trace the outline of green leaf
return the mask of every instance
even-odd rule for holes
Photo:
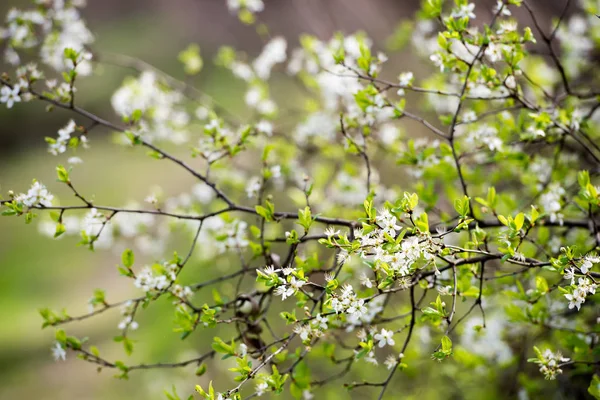
[[[471,286],[470,288],[465,291],[461,292],[461,295],[465,297],[471,297],[475,298],[479,296],[479,288],[475,286]]]
[[[424,0],[421,12],[424,18],[431,19],[440,16],[442,10],[442,6],[443,0]]]
[[[492,208],[493,209],[495,208],[497,200],[496,197],[496,191],[494,187],[490,187],[489,189],[488,187],[487,200],[488,206]]]
[[[258,215],[262,217],[267,221],[272,221],[274,220],[273,213],[273,208],[269,206],[271,205],[272,207],[272,204],[267,201],[266,203],[267,207],[262,206],[258,205],[254,207]]]
[[[78,55],[77,51],[71,48],[65,48],[63,52],[64,58],[73,61],[73,63],[76,63]]]
[[[133,251],[127,247],[122,254],[122,262],[125,267],[130,268],[133,266],[135,260]]]
[[[447,336],[443,336],[441,340],[441,344],[442,346],[441,348],[444,353],[450,353],[452,350],[452,343],[451,339]]]
[[[419,197],[418,196],[416,193],[414,193],[410,195],[409,202],[409,206],[411,210],[415,208],[418,204]]]
[[[458,214],[463,218],[464,218],[468,215],[470,208],[469,203],[469,199],[466,195],[461,199],[456,199],[454,202],[454,207]]]
[[[526,27],[524,28],[523,39],[524,41],[529,42],[536,43],[536,39],[535,39],[530,27]]]
[[[216,352],[221,353],[232,356],[235,355],[235,351],[232,345],[225,343],[222,339],[218,337],[214,337],[213,340],[212,347]]]
[[[31,223],[35,215],[34,213],[30,211],[31,212],[26,213],[25,216],[25,223],[27,224]]]
[[[538,210],[532,205],[531,208],[530,221],[532,225],[536,222],[540,214]]]
[[[375,214],[375,210],[373,206],[372,200],[365,200],[363,204],[366,214],[368,218],[368,219],[372,219],[375,217],[374,212]]]
[[[524,223],[525,217],[523,213],[519,213],[514,219],[515,227],[517,231],[521,229],[522,228]]]
[[[414,28],[414,22],[409,19],[405,19],[397,25],[394,32],[387,40],[386,44],[386,48],[391,51],[398,51],[402,49],[411,39]]]
[[[65,183],[69,182],[69,174],[65,168],[61,165],[58,165],[56,168],[57,176],[59,181]]]
[[[280,315],[285,321],[286,319],[286,324],[292,324],[296,322],[297,320],[296,316],[295,315],[295,309],[293,313],[285,312],[285,311],[280,313]]]
[[[357,64],[359,68],[368,73],[370,72],[370,67],[372,59],[371,52],[369,48],[363,44],[361,44],[360,49],[360,56],[357,60]]]
[[[196,370],[195,375],[197,376],[201,376],[205,374],[207,370],[207,365],[204,363],[202,363]]]
[[[581,188],[585,188],[590,182],[589,172],[584,170],[585,171],[582,171],[578,172],[577,179],[578,177],[578,182]]]
[[[415,224],[419,231],[424,233],[429,232],[429,229],[428,216],[426,213],[422,213],[415,221]]]
[[[539,275],[536,278],[536,289],[541,293],[546,293],[549,291],[549,287],[547,282],[545,278]]]
[[[309,233],[308,232],[313,222],[313,220],[310,207],[306,206],[304,210],[300,209],[298,212],[298,222],[304,229],[305,233]]]
[[[508,226],[509,226],[509,223],[507,219],[505,219],[507,218],[501,215],[498,215],[498,219],[503,225]]]
[[[61,329],[58,329],[55,333],[55,339],[59,342],[64,344],[67,340],[67,337],[65,331]]]
[[[57,238],[66,232],[66,228],[64,224],[60,223],[59,222],[56,226],[56,230],[54,236],[54,238]]]
[[[209,398],[206,396],[208,396],[207,391],[206,393],[200,385],[196,385],[195,388],[196,392],[197,392],[202,396],[205,398]],[[212,385],[212,380],[210,383],[211,387]]]
[[[131,117],[131,121],[135,123],[139,122],[142,116],[142,110],[138,109],[136,109],[132,112]]]
[[[101,356],[100,355],[100,353],[97,347],[92,345],[91,347],[90,345],[90,353],[97,357]]]
[[[588,388],[588,393],[594,397],[595,399],[600,400],[600,377],[596,374],[595,374],[592,379]]]
[[[127,355],[131,355],[133,352],[133,341],[130,339],[126,337],[123,337],[123,341],[122,339],[124,349]]]
[[[203,66],[203,61],[200,55],[200,49],[198,45],[194,44],[190,44],[186,49],[180,52],[178,56],[178,60],[184,65],[184,70],[186,74],[190,75],[194,75],[198,74],[201,70]]]

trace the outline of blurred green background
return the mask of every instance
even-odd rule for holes
[[[53,362],[50,349],[53,343],[53,329],[42,330],[38,309],[45,306],[55,310],[67,307],[71,315],[86,313],[88,300],[96,288],[106,288],[109,303],[140,294],[126,280],[120,278],[115,267],[120,257],[102,249],[93,253],[82,247],[75,247],[77,238],[69,237],[56,241],[38,234],[36,226],[26,226],[21,218],[1,218],[0,223],[0,342],[0,399],[94,399],[117,398],[138,399],[159,398],[163,389],[175,384],[181,397],[187,396],[195,383],[206,383],[211,377],[194,378],[194,366],[182,369],[133,372],[129,381],[113,379],[113,371],[106,370],[98,374],[93,365],[69,357],[66,362]],[[260,49],[261,40],[252,29],[241,25],[226,9],[225,1],[213,0],[91,0],[83,13],[97,39],[92,49],[138,57],[179,78],[183,77],[177,58],[177,53],[191,42],[200,44],[206,67],[193,84],[238,114],[243,114],[243,88],[228,75],[211,68],[209,60],[219,45],[229,44],[255,55]],[[341,29],[349,33],[362,28],[381,46],[401,18],[410,18],[420,3],[415,0],[314,0],[296,1],[268,0],[266,10],[261,16],[275,34],[284,34],[292,43],[300,32],[309,32],[324,38]],[[176,194],[188,190],[191,182],[185,178],[173,180],[173,169],[146,157],[144,153],[112,145],[110,136],[106,131],[96,130],[91,135],[92,148],[84,154],[85,163],[77,168],[78,188],[88,196],[95,195],[99,204],[121,205],[132,199],[142,200],[157,183],[168,193]],[[19,104],[12,110],[0,109],[0,191],[5,194],[7,190],[25,191],[32,178],[43,181],[66,203],[70,196],[54,186],[56,158],[47,153],[43,137],[53,135],[72,115],[59,110],[47,114],[42,103]],[[149,362],[181,360],[197,356],[210,346],[213,332],[203,332],[182,343],[172,331],[172,308],[164,301],[139,315],[140,330],[133,335],[139,344],[128,362],[144,361]],[[94,76],[80,81],[78,97],[81,106],[114,120],[109,100],[113,90],[133,71],[101,64]],[[88,337],[111,360],[123,358],[121,345],[113,342],[120,316],[117,309],[85,322],[71,324],[68,328],[71,334]],[[391,59],[401,71],[417,67],[416,60],[406,56]],[[546,14],[558,14],[562,2],[538,0]],[[22,7],[29,2],[17,0],[3,0],[0,4],[1,16],[11,7]],[[212,271],[196,264],[190,270]],[[353,395],[360,398],[370,392],[358,391]],[[347,398],[349,394],[340,391],[338,398]],[[423,395],[433,389],[423,385]],[[0,64],[0,72],[11,70]],[[492,5],[496,1],[478,2]],[[202,279],[211,277],[203,272]]]

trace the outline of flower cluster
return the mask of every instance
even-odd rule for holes
[[[21,203],[27,207],[43,206],[44,207],[51,207],[54,196],[47,190],[46,186],[37,181],[34,181],[30,189],[25,193],[20,194],[15,196],[15,200],[20,203]]]
[[[121,312],[123,319],[119,322],[118,327],[119,330],[123,330],[127,329],[134,330],[138,329],[139,325],[138,322],[133,320],[137,307],[138,303],[128,300],[123,304],[121,308]]]
[[[556,379],[557,375],[562,374],[561,364],[566,363],[570,361],[570,359],[562,356],[561,352],[553,352],[549,349],[547,349],[542,353],[536,348],[537,358],[532,360],[541,367],[539,367],[540,372],[544,375],[545,379],[550,380]]]
[[[313,339],[322,337],[324,333],[328,328],[328,318],[321,315],[322,314],[317,314],[317,316],[308,323],[304,324],[298,324],[294,327],[294,331],[300,338],[304,344],[309,345]]]
[[[275,287],[274,294],[278,296],[281,296],[282,300],[295,295],[299,291],[301,291],[303,286],[307,283],[303,276],[302,272],[289,267],[281,269],[277,269],[270,265],[263,270],[257,270],[258,277],[257,281],[265,283],[266,285]]]
[[[8,108],[35,102],[70,114],[57,132],[46,138],[48,153],[59,156],[88,145],[88,138],[101,128],[114,133],[111,146],[127,146],[128,156],[150,156],[144,177],[169,180],[163,187],[153,181],[133,198],[102,204],[102,190],[91,190],[84,168],[56,167],[57,185],[71,195],[59,201],[37,180],[27,192],[0,198],[1,214],[39,222],[38,231],[67,243],[76,235],[87,249],[107,249],[122,256],[116,270],[144,294],[126,300],[95,289],[86,314],[78,315],[42,309],[44,327],[68,324],[119,308],[117,341],[131,354],[141,314],[156,312],[149,305],[162,298],[174,316],[173,329],[183,340],[193,335],[193,346],[213,340],[200,354],[183,361],[137,364],[105,358],[98,349],[58,328],[53,357],[64,360],[67,351],[127,378],[130,372],[144,369],[197,365],[196,376],[215,376],[216,363],[233,361],[228,373],[197,393],[208,400],[240,400],[254,380],[254,395],[290,393],[295,398],[325,397],[320,388],[342,379],[348,389],[379,390],[373,397],[384,398],[387,391],[415,394],[395,373],[405,369],[416,381],[430,377],[426,363],[437,360],[435,374],[447,375],[461,392],[465,367],[484,377],[516,372],[527,396],[543,398],[552,388],[520,362],[513,342],[524,335],[566,350],[574,362],[550,351],[536,353],[535,361],[546,378],[585,372],[584,366],[598,365],[597,303],[600,226],[600,110],[597,67],[591,58],[600,44],[600,31],[591,23],[600,10],[591,0],[580,0],[589,17],[568,9],[548,30],[528,1],[498,0],[488,13],[480,2],[425,0],[417,18],[400,22],[385,48],[362,32],[337,33],[328,38],[304,35],[296,42],[258,22],[264,0],[228,0],[221,5],[265,39],[262,49],[252,54],[229,47],[219,49],[213,63],[230,75],[248,112],[234,113],[228,98],[217,101],[194,85],[195,79],[180,80],[131,57],[108,53],[102,55],[115,65],[141,67],[113,90],[107,115],[93,114],[81,100],[80,81],[103,79],[90,74],[94,39],[80,17],[81,0],[36,0],[32,10],[11,10],[0,36],[7,61],[18,66],[0,76],[0,102]],[[205,62],[193,43],[179,54],[183,74],[199,75]],[[425,60],[424,68],[399,68],[397,50],[404,49]],[[117,198],[139,171],[132,167],[109,183]],[[25,51],[38,49],[39,64],[20,64]],[[493,384],[474,396],[498,397]],[[535,30],[519,24],[524,13],[533,19]],[[363,360],[374,373],[368,374],[359,365]],[[68,164],[82,163],[81,157],[70,157]],[[230,375],[234,386],[221,390]]]
[[[392,238],[396,238],[398,233],[403,228],[398,223],[397,217],[387,209],[385,208],[376,214],[375,226],[360,230],[355,230],[355,236],[360,244],[360,250],[359,255],[364,259],[372,259],[374,262],[373,267],[375,271],[382,270],[389,276],[395,276],[400,277],[408,275],[417,268],[424,266],[418,262],[422,260],[429,263],[434,257],[432,251],[432,245],[427,237],[412,236],[404,239],[398,244],[394,246],[382,246]]]
[[[332,310],[337,314],[341,313],[345,314],[348,322],[347,330],[350,331],[356,327],[371,323],[375,318],[379,314],[383,311],[383,304],[385,300],[385,296],[380,296],[370,301],[358,296],[351,284],[347,284],[342,287],[341,293],[335,293],[331,295],[327,301]]]
[[[65,62],[63,54],[65,49],[69,48],[79,52],[86,52],[85,48],[93,42],[94,38],[82,19],[78,8],[85,6],[85,0],[66,1],[62,0],[43,1],[44,6],[26,10],[11,9],[7,15],[5,27],[0,27],[0,39],[6,40],[7,44],[4,55],[6,62],[17,66],[22,61],[19,52],[38,47],[40,59],[47,65],[58,71],[65,71],[73,67]],[[91,71],[91,64],[87,61],[78,66],[78,73],[82,75],[89,75]],[[42,34],[37,33],[41,30]]]
[[[577,284],[572,283],[572,291],[564,295],[569,302],[569,309],[575,308],[580,309],[582,304],[586,301],[586,296],[593,294],[595,294],[597,288],[597,284],[593,283],[587,278],[579,278]],[[573,279],[573,272],[565,274],[565,277]]]
[[[248,224],[242,220],[234,220],[230,222],[226,222],[217,219],[216,225],[210,226],[215,235],[217,249],[221,254],[231,250],[239,250],[248,247],[249,243],[246,232]]]
[[[70,120],[69,123],[58,131],[58,136],[56,139],[52,138],[46,138],[48,145],[48,150],[51,154],[56,155],[64,153],[69,146],[75,148],[80,145],[84,148],[89,148],[89,143],[86,135],[81,135],[77,137],[72,137],[71,135],[76,132],[78,128],[74,120]]]
[[[561,200],[565,193],[565,190],[557,183],[553,183],[544,194],[541,195],[539,201],[542,208],[550,217],[551,222],[558,222],[562,224],[564,215],[560,212],[562,208]]]
[[[171,263],[165,263],[163,264],[156,264],[151,267],[146,266],[136,275],[134,283],[136,287],[141,289],[145,292],[159,291],[163,291],[171,287],[177,278],[178,273],[180,269],[179,265]],[[184,293],[184,289],[180,288],[178,292]]]
[[[185,109],[182,103],[183,97],[180,92],[171,90],[167,87],[156,73],[144,70],[137,79],[126,79],[120,88],[116,90],[112,97],[111,103],[117,115],[130,117],[137,110],[141,111],[143,117],[138,123],[135,133],[148,140],[166,140],[178,144],[186,143],[189,139],[189,125],[191,116]]]

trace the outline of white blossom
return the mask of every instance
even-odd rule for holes
[[[567,300],[569,300],[569,306],[568,304],[569,309],[576,307],[578,311],[580,309],[582,304],[585,302],[586,294],[585,292],[578,288],[577,288],[575,289],[574,289],[573,293],[569,293],[564,295]]]
[[[373,351],[370,351],[364,358],[364,360],[369,363],[376,365],[378,365],[378,360],[377,360]]]
[[[563,278],[571,281],[571,283],[569,284],[574,285],[575,279],[575,269],[571,267],[572,268],[565,269]]]
[[[384,362],[384,364],[388,370],[390,370],[394,368],[397,364],[397,361],[395,356],[391,354],[390,353]]]
[[[312,330],[308,324],[297,324],[294,328],[294,332],[298,335],[303,342],[308,340],[311,336]]]
[[[262,120],[256,125],[256,129],[260,132],[265,134],[268,136],[272,136],[273,132],[273,125],[270,121]]]
[[[284,284],[279,286],[275,289],[275,294],[282,297],[282,301],[289,297],[293,296],[305,283],[304,281],[300,280],[293,276],[288,284]]]
[[[381,332],[374,335],[374,340],[378,342],[378,347],[382,348],[383,347],[387,345],[391,346],[395,346],[395,342],[393,338],[394,332],[390,330],[382,329]]]
[[[329,238],[336,236],[340,234],[340,231],[335,229],[331,226],[330,226],[325,229],[324,234]]]
[[[246,188],[247,197],[250,198],[257,197],[260,191],[262,186],[262,182],[260,177],[254,176],[249,180],[247,185]]]
[[[454,18],[460,18],[467,17],[473,19],[477,18],[476,17],[475,13],[473,12],[475,7],[475,3],[468,3],[464,5],[461,5],[458,9],[454,9],[451,15]]]
[[[132,316],[131,315],[127,315],[118,325],[118,329],[122,330],[126,329],[137,330],[139,326],[137,322],[132,320]]]
[[[60,343],[56,342],[54,346],[51,348],[54,360],[56,361],[61,360],[65,361],[66,359],[66,352],[65,350]]]
[[[282,37],[276,37],[269,42],[264,48],[262,52],[259,56],[253,63],[253,67],[258,77],[264,80],[269,78],[273,66],[286,60],[286,55],[287,41]]]
[[[57,155],[65,152],[71,138],[71,134],[75,132],[77,126],[74,120],[70,120],[67,125],[62,128],[58,131],[58,137],[54,141],[49,143],[48,151],[53,155]]]
[[[261,12],[264,8],[264,4],[262,0],[227,0],[227,5],[230,11],[237,12],[240,8],[244,8],[253,13]]]
[[[399,84],[400,86],[405,87],[410,86],[414,77],[413,73],[411,72],[404,72],[399,75]]]
[[[499,35],[510,32],[513,32],[517,30],[517,24],[515,21],[509,20],[502,20],[499,22],[500,28],[495,32]]]
[[[16,196],[16,200],[23,203],[26,207],[33,207],[39,205],[46,207],[51,207],[54,196],[50,194],[44,185],[37,181],[36,180],[26,194],[21,194]]]
[[[465,123],[469,123],[474,122],[477,120],[477,114],[472,110],[467,110],[463,113],[462,117],[462,121]]]
[[[365,273],[364,272],[361,276],[360,281],[362,285],[368,288],[372,288],[373,287],[373,283]]]
[[[83,161],[80,157],[74,156],[73,157],[69,157],[67,160],[67,163],[71,165],[75,165],[83,163]]]
[[[7,108],[13,108],[14,103],[21,102],[20,91],[20,84],[16,84],[11,88],[8,86],[3,86],[0,90],[0,103],[5,103]]]
[[[237,77],[247,82],[251,81],[255,76],[254,72],[251,67],[247,64],[238,61],[234,61],[230,66],[232,73]]]
[[[260,382],[255,386],[256,394],[257,396],[261,396],[269,389],[269,385],[265,382]]]
[[[316,318],[313,321],[313,325],[318,328],[323,330],[327,330],[328,328],[328,321],[327,317],[322,316],[321,314],[317,314]]]
[[[198,183],[192,187],[192,194],[194,198],[203,204],[208,204],[214,199],[215,195],[214,190],[204,183]]]
[[[566,362],[570,361],[570,359],[562,356],[562,354],[558,352],[554,353],[548,349],[542,353],[542,358],[535,361],[540,367],[540,372],[544,375],[546,380],[553,380],[557,378],[555,377],[563,372],[559,365]]]
[[[146,202],[150,204],[157,204],[158,202],[158,200],[155,194],[150,194],[143,200]]]
[[[507,5],[506,4],[505,5],[503,0],[497,0],[497,3],[493,11],[495,13],[501,12],[500,13],[500,15],[505,16],[510,16],[511,14],[510,10],[509,10]]]
[[[158,273],[152,270],[152,268],[146,266],[138,273],[134,282],[134,286],[140,288],[145,292],[154,291],[162,291],[166,289],[176,280],[179,267],[175,264],[166,263],[161,266],[162,273]],[[191,293],[191,290],[179,287],[179,289],[173,289],[177,292],[178,290],[182,296],[186,296]]]
[[[581,264],[579,266],[580,269],[583,274],[587,274],[593,267],[594,264],[600,262],[600,257],[594,254],[588,254],[581,260]]]
[[[505,86],[512,90],[516,89],[517,85],[514,75],[509,75],[505,80]]]
[[[541,195],[539,201],[543,211],[550,215],[550,222],[559,222],[562,226],[563,220],[563,214],[559,212],[562,208],[561,200],[562,196],[566,193],[564,189],[557,183],[551,183],[546,192]]]

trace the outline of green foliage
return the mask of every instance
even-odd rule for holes
[[[29,63],[0,76],[0,102],[9,109],[34,101],[72,114],[73,119],[45,141],[52,156],[77,155],[56,166],[58,193],[35,180],[24,192],[8,191],[1,204],[3,217],[22,217],[52,239],[80,237],[79,245],[90,250],[116,249],[122,255],[116,271],[137,292],[127,300],[113,301],[114,294],[97,288],[87,300],[88,312],[73,315],[41,308],[42,327],[57,326],[52,351],[57,362],[73,355],[102,369],[113,369],[121,380],[147,369],[193,366],[199,381],[206,375],[219,383],[195,387],[201,397],[213,400],[238,399],[270,392],[296,398],[334,397],[340,385],[377,399],[393,391],[410,396],[491,398],[506,395],[494,384],[473,387],[472,381],[512,380],[516,390],[534,399],[554,395],[555,387],[544,381],[558,379],[598,398],[597,295],[600,259],[600,202],[597,67],[591,56],[600,44],[600,33],[587,17],[565,15],[553,22],[551,34],[519,25],[516,16],[528,12],[536,27],[545,26],[529,5],[518,0],[499,2],[487,20],[479,5],[465,0],[424,0],[418,16],[400,23],[387,44],[391,52],[412,45],[415,54],[434,64],[432,71],[393,71],[394,65],[362,31],[348,36],[338,32],[328,41],[304,34],[295,49],[261,22],[262,0],[239,0],[225,4],[236,17],[266,41],[263,50],[255,57],[227,46],[220,49],[214,61],[233,75],[216,87],[225,94],[235,84],[241,85],[244,110],[241,116],[193,86],[193,77],[204,70],[199,45],[190,45],[177,55],[188,78],[184,82],[151,68],[125,79],[110,100],[117,117],[95,115],[80,99],[79,85],[96,67],[90,60],[93,43],[74,1],[62,5],[81,35],[73,35],[51,6],[10,12],[3,44],[7,58],[38,51],[44,68]],[[162,172],[151,177],[179,183],[180,193],[153,186],[143,205],[120,198],[126,190],[115,187],[108,190],[120,203],[105,203],[105,190],[94,190],[78,165],[89,146],[89,132],[101,128],[115,132],[113,145],[129,146],[128,157],[141,153]],[[114,360],[80,338],[66,333],[68,323],[90,319],[119,308],[117,341],[130,361]],[[136,329],[150,320],[158,328],[170,327],[160,340],[185,339],[180,345],[199,353],[185,360],[146,362],[155,353],[137,345],[145,336]],[[136,171],[127,165],[113,180],[136,179]],[[174,386],[163,392],[168,399],[181,399]],[[425,380],[441,384],[423,386]]]

